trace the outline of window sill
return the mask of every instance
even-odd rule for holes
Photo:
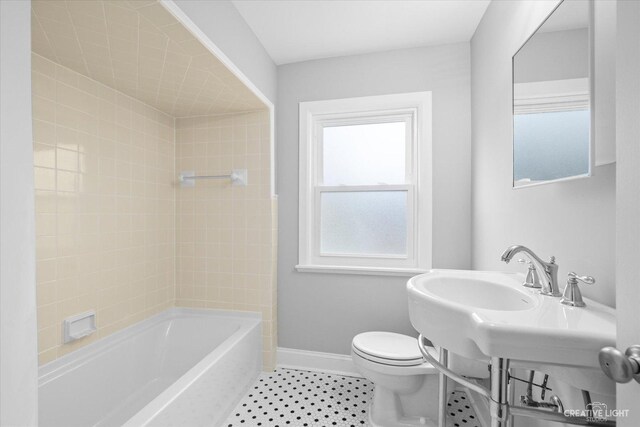
[[[389,276],[404,276],[409,277],[425,273],[429,270],[424,269],[410,268],[369,267],[339,266],[309,265],[296,265],[295,268],[298,272],[313,273],[346,274],[366,275]]]

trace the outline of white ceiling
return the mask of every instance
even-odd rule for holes
[[[322,0],[232,0],[235,6],[262,43],[277,65],[308,60],[422,46],[435,45],[469,41],[472,36],[490,1],[484,0]]]

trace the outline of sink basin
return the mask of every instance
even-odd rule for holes
[[[529,295],[511,287],[483,280],[467,277],[457,277],[441,276],[428,280],[424,280],[417,286],[421,286],[423,291],[431,294],[433,298],[438,298],[453,303],[482,309],[511,311],[518,310],[527,310],[533,308],[536,304],[536,300]]]
[[[586,308],[571,307],[561,304],[559,298],[540,295],[538,290],[522,287],[524,276],[516,273],[456,270],[433,270],[427,273],[411,278],[407,284],[410,319],[415,329],[435,344],[467,358],[485,360],[491,357],[501,357],[531,365],[560,365],[591,368],[598,368],[598,351],[605,346],[615,345],[616,332],[615,310],[586,298]]]

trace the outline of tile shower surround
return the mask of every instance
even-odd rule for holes
[[[174,166],[173,118],[70,70],[33,54],[32,67],[34,147],[36,202],[38,333],[39,360],[44,363],[173,305],[175,228],[175,199],[172,185]],[[97,311],[98,333],[70,345],[61,345],[61,327],[63,318],[92,309]]]
[[[263,343],[265,367],[272,367],[275,361],[273,355],[276,348],[276,288],[275,283],[276,207],[271,198],[270,179],[271,168],[268,111],[227,115],[176,119],[176,171],[193,171],[198,175],[228,174],[233,169],[248,169],[248,186],[232,186],[229,180],[197,180],[195,187],[182,188],[177,194],[177,240],[176,305],[180,306],[259,311],[263,317]]]
[[[32,58],[34,149],[36,200],[38,339],[39,362],[45,363],[174,305],[217,307],[261,311],[265,319],[265,367],[269,368],[273,362],[272,350],[275,339],[275,282],[271,253],[274,249],[273,216],[275,212],[268,187],[269,164],[258,159],[269,154],[268,112],[240,114],[232,128],[238,136],[243,125],[251,138],[242,138],[243,149],[231,146],[239,139],[219,139],[213,144],[220,150],[220,158],[208,164],[226,167],[228,160],[242,168],[248,168],[250,186],[243,188],[228,188],[228,183],[212,183],[202,188],[184,189],[176,187],[177,154],[183,159],[190,157],[176,145],[176,122],[191,123],[191,119],[175,119],[149,106],[60,65],[34,54]],[[208,229],[186,228],[187,204],[202,205],[193,195],[214,196],[216,186],[233,212],[244,211],[242,224],[221,222],[214,232],[209,220]],[[215,266],[232,265],[231,271],[209,271],[209,276],[182,274],[190,258],[188,235],[208,235],[212,239],[220,237],[220,250],[229,241],[234,250],[224,262],[209,258]],[[96,310],[98,332],[72,344],[62,344],[62,319],[89,310]],[[219,116],[212,120],[223,123],[235,116]],[[257,123],[261,137],[255,139],[252,125]],[[204,217],[189,215],[201,227]],[[259,270],[253,270],[254,261],[259,261]],[[253,283],[259,283],[259,291],[256,295]],[[184,190],[196,190],[184,197]],[[217,203],[208,198],[206,206]],[[184,289],[199,289],[191,294]],[[263,142],[268,148],[257,148]],[[211,289],[203,294],[200,289]]]
[[[32,0],[32,46],[33,52],[156,108],[173,117],[185,117],[251,111],[264,108],[262,102],[159,2],[155,0],[136,0],[124,1],[102,0],[80,1],[50,0]]]

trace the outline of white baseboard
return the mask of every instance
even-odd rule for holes
[[[345,355],[319,352],[278,347],[277,352],[277,366],[283,368],[295,369],[331,373],[341,375],[356,377],[363,377],[356,369],[353,363],[350,355]]]

